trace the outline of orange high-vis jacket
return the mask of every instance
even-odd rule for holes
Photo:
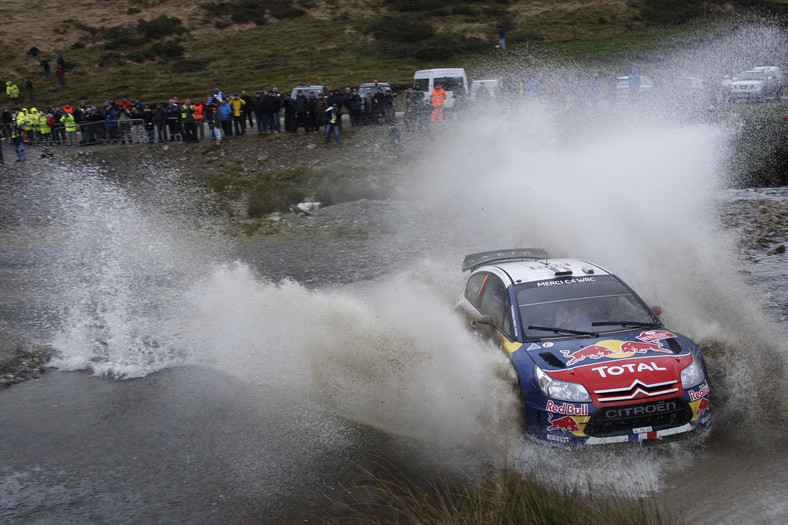
[[[446,91],[441,87],[435,87],[432,93],[432,102],[433,106],[442,107],[444,104],[446,96]]]

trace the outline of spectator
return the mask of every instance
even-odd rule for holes
[[[27,55],[33,57],[37,56],[39,52],[39,49],[34,45],[28,50]]]
[[[169,101],[169,103],[165,108],[170,142],[182,140],[181,117],[180,108],[175,97]]]
[[[353,88],[351,93],[350,104],[348,111],[351,127],[356,127],[361,125],[361,114],[363,105],[363,101],[357,89]]]
[[[308,117],[309,111],[309,102],[302,90],[298,90],[297,95],[293,102],[295,111],[295,122],[293,132],[297,132],[298,126],[302,124],[307,134],[309,131],[309,126],[310,126]]]
[[[279,119],[278,111],[279,109],[279,103],[275,92],[272,90],[267,93],[262,95],[263,101],[263,132],[277,132],[276,125]]]
[[[297,124],[295,106],[295,101],[290,97],[288,93],[284,93],[282,100],[282,106],[284,109],[284,113],[285,131],[291,133],[295,133],[297,129]]]
[[[388,124],[392,124],[395,120],[395,110],[394,95],[390,89],[386,91],[384,98],[383,111],[384,122]]]
[[[181,120],[183,127],[183,141],[189,143],[198,143],[196,121],[195,123],[194,114],[195,110],[190,99],[186,99],[181,108]]]
[[[372,92],[367,92],[362,104],[361,111],[360,121],[362,125],[368,125],[372,123],[373,117],[374,98]]]
[[[226,98],[216,102],[219,104],[219,115],[221,123],[222,132],[224,137],[229,137],[233,135],[232,122],[233,111]]]
[[[340,123],[341,115],[340,110],[338,105],[334,104],[324,110],[326,125],[326,142],[327,144],[331,142],[331,134],[333,133],[335,138],[336,144],[340,144],[340,135],[341,127]]]
[[[158,142],[162,143],[168,141],[167,124],[167,114],[163,103],[157,103],[153,112],[153,120],[157,130]]]
[[[194,114],[195,124],[197,129],[198,135],[198,140],[205,139],[204,128],[204,124],[205,120],[204,113],[204,107],[202,103],[198,98],[193,101],[194,110]]]
[[[19,88],[16,84],[9,80],[10,81],[6,81],[6,93],[10,103],[14,104],[18,102],[19,94]]]
[[[265,104],[267,95],[259,88],[249,104],[251,110],[255,116],[255,121],[258,133],[263,133],[265,124]]]
[[[119,141],[118,114],[113,103],[106,103],[103,115],[107,132],[107,139],[110,144]]]
[[[432,92],[431,98],[432,106],[432,112],[431,119],[433,122],[437,119],[443,122],[444,116],[443,112],[445,100],[447,95],[441,84],[436,84]]]
[[[43,69],[43,73],[46,78],[51,78],[52,75],[50,66],[48,58],[42,57],[40,63],[40,64]]]
[[[382,124],[384,119],[385,105],[385,95],[383,92],[381,87],[377,87],[375,94],[373,96],[373,107],[371,113],[372,123],[377,125]]]
[[[155,143],[156,139],[155,126],[154,114],[151,110],[149,106],[144,106],[142,115],[143,127],[147,135],[148,141],[151,144]]]
[[[0,125],[2,125],[3,137],[10,139],[10,126],[14,124],[14,119],[13,115],[11,111],[8,107],[3,107],[2,112],[0,116]]]
[[[253,98],[247,94],[246,90],[241,90],[240,98],[243,100],[244,104],[242,107],[242,111],[244,116],[244,130],[246,127],[246,122],[248,121],[249,128],[253,129],[255,124],[254,119],[253,113],[253,109],[251,103]]]
[[[223,136],[222,120],[220,115],[218,102],[214,101],[206,106],[207,107],[209,122],[209,126],[212,132],[214,142],[218,143],[222,140]]]
[[[65,70],[62,66],[58,66],[56,70],[56,74],[58,81],[59,85],[64,85],[65,83]]]
[[[66,144],[70,146],[74,146],[78,145],[77,132],[78,128],[74,115],[66,111],[61,118],[61,123],[63,124],[66,136]]]
[[[16,156],[17,154],[17,162],[23,161],[27,160],[26,155],[24,144],[23,131],[18,124],[14,124],[11,128],[11,140],[14,145]]]
[[[243,112],[243,108],[245,104],[244,100],[240,98],[238,94],[234,93],[230,96],[229,102],[228,102],[232,110],[232,118],[235,131],[235,135],[244,135],[246,130],[245,114]]]
[[[506,39],[505,30],[503,26],[504,25],[498,25],[498,30],[499,46],[502,51],[506,51]]]
[[[281,131],[281,124],[279,111],[283,104],[282,98],[277,87],[274,87],[272,91],[273,91],[274,104],[273,122],[274,126],[274,132],[277,133]]]

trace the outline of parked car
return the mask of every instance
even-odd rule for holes
[[[396,96],[396,94],[388,82],[383,82],[376,81],[372,82],[366,82],[359,85],[358,92],[362,99],[366,99],[367,93],[372,93],[373,97],[379,87],[385,95],[386,91],[391,91],[393,96]]]
[[[310,94],[314,92],[315,96],[322,93],[324,96],[328,96],[328,90],[327,86],[322,85],[310,84],[305,85],[301,85],[294,87],[291,93],[291,97],[294,98],[297,96],[298,91],[302,91],[305,97],[309,98]]]
[[[629,83],[629,76],[622,76],[617,78],[616,91],[616,99],[624,99],[632,95]],[[654,88],[654,84],[651,78],[644,75],[640,75],[640,86],[638,91],[638,95],[641,96],[650,94]]]
[[[731,87],[730,98],[735,101],[764,101],[770,98],[779,98],[781,95],[781,86],[779,81],[772,71],[756,70],[748,70],[734,77]]]
[[[710,384],[703,356],[693,341],[663,325],[656,313],[623,281],[598,265],[575,259],[552,259],[541,249],[511,249],[471,254],[464,259],[462,270],[471,272],[457,306],[472,328],[489,338],[507,354],[517,374],[526,430],[538,438],[562,443],[599,444],[649,440],[693,432],[706,427],[711,421]]]
[[[470,93],[471,100],[481,100],[485,98],[491,99],[496,98],[498,90],[498,80],[492,79],[487,79],[483,80],[475,80],[471,82]]]

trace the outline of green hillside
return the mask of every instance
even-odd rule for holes
[[[588,60],[618,60],[630,54],[647,55],[653,47],[694,37],[699,27],[720,27],[752,16],[782,18],[787,2],[668,0],[583,0],[574,2],[513,0],[282,0],[267,3],[255,0],[200,1],[178,0],[75,0],[65,3],[49,0],[4,0],[0,6],[0,50],[4,58],[0,67],[0,79],[13,81],[23,88],[26,76],[33,80],[38,105],[101,101],[108,96],[162,100],[172,96],[203,96],[217,86],[230,90],[279,87],[285,89],[304,82],[324,83],[337,88],[379,78],[400,87],[409,84],[414,70],[427,67],[462,65],[472,74],[514,58],[541,56]],[[66,84],[59,86],[54,76],[55,60],[61,54],[66,60]],[[498,25],[507,29],[507,51],[496,50]],[[42,56],[51,60],[53,77],[45,79],[40,63]],[[42,51],[36,58],[25,54],[33,44]]]

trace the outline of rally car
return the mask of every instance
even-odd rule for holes
[[[471,272],[464,290],[457,302],[457,308],[476,330],[489,336],[507,353],[516,372],[523,403],[526,430],[537,437],[561,443],[597,444],[658,439],[694,431],[707,426],[711,422],[710,384],[704,360],[696,344],[686,337],[664,327],[656,313],[623,281],[600,266],[582,260],[550,258],[542,249],[512,249],[478,253],[466,256],[461,269]]]

